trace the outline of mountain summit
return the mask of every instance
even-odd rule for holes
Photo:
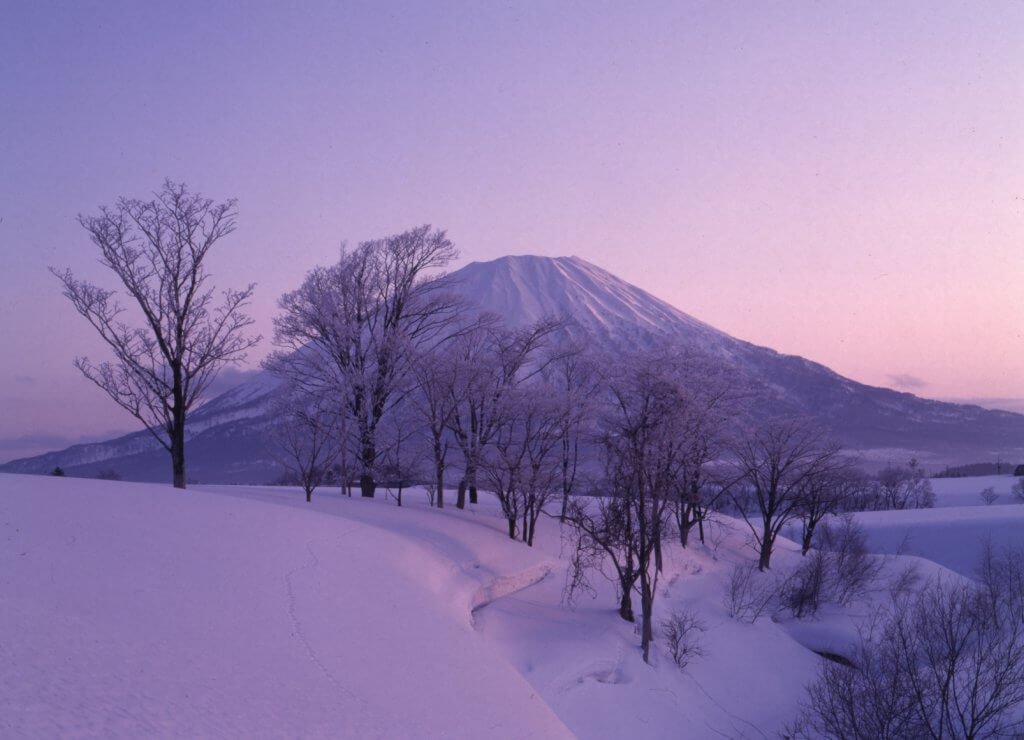
[[[737,376],[755,392],[755,415],[805,415],[815,417],[838,439],[877,463],[903,462],[913,456],[933,465],[994,458],[1024,459],[1024,415],[923,399],[910,394],[865,385],[841,376],[820,364],[736,339],[578,257],[509,256],[487,262],[474,262],[448,275],[453,287],[485,311],[495,313],[511,326],[524,326],[549,315],[566,319],[569,332],[586,337],[594,348],[612,354],[649,348],[668,341],[706,357]],[[193,417],[188,453],[190,475],[201,481],[265,483],[275,477],[277,469],[266,443],[267,402],[275,384],[262,373],[205,404]],[[59,465],[72,475],[92,476],[109,468],[132,480],[166,480],[166,454],[145,430],[113,440],[78,446],[0,465],[0,472],[46,473]]]
[[[614,343],[617,350],[647,346],[652,338],[673,339],[705,349],[717,348],[735,340],[722,332],[692,317],[641,289],[578,257],[507,256],[488,262],[472,262],[451,276],[457,287],[486,310],[496,313],[513,326],[528,324],[547,316],[569,317],[578,328],[599,343]]]

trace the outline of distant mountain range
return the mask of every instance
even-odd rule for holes
[[[769,415],[805,415],[815,417],[842,442],[876,463],[904,462],[914,455],[931,468],[980,460],[1024,460],[1024,414],[923,399],[908,393],[865,385],[843,377],[820,364],[736,339],[686,314],[646,292],[577,257],[508,256],[489,262],[474,262],[451,274],[452,285],[485,311],[496,313],[514,327],[551,315],[565,319],[570,333],[586,337],[595,348],[611,353],[638,350],[669,341],[703,355],[736,373],[755,393],[755,413]],[[262,372],[203,405],[193,416],[187,450],[189,477],[202,482],[266,483],[280,474],[266,443],[267,405],[275,383]],[[47,473],[60,465],[69,475],[94,476],[109,469],[130,480],[161,481],[169,479],[169,457],[146,430],[107,441],[80,445],[0,465],[0,472]]]

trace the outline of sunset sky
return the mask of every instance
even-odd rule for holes
[[[14,2],[0,13],[0,461],[136,426],[71,366],[75,355],[106,356],[86,323],[72,310],[47,266],[66,267],[113,288],[76,218],[124,195],[145,197],[170,176],[215,199],[239,198],[239,229],[212,253],[210,269],[220,287],[259,284],[252,311],[265,338],[252,366],[269,350],[276,300],[314,266],[336,258],[339,246],[429,223],[447,229],[466,262],[520,253],[581,256],[735,337],[813,359],[857,381],[1024,411],[1024,2],[607,3],[583,2],[252,3]]]

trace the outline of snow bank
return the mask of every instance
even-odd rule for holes
[[[338,518],[313,509],[272,505],[258,496],[225,496],[209,490],[180,491],[153,485],[5,475],[0,478],[0,730],[3,736],[437,737],[567,737],[567,729],[513,668],[499,658],[471,627],[467,605],[484,578],[471,577],[473,554],[455,542],[430,544],[361,520],[370,509],[415,528],[403,510],[357,501],[339,502],[358,515]]]

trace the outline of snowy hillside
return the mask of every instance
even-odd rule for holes
[[[568,332],[587,340],[594,349],[615,355],[671,341],[735,373],[741,383],[751,390],[751,421],[764,416],[803,415],[815,417],[848,447],[862,452],[869,464],[903,463],[915,456],[930,469],[971,461],[993,459],[1024,460],[1024,415],[923,399],[910,394],[859,384],[805,358],[783,355],[727,335],[580,258],[519,256],[470,264],[450,275],[452,289],[462,292],[482,310],[495,313],[512,326],[521,326],[551,315],[568,320]],[[273,382],[263,373],[209,402],[193,416],[188,446],[189,475],[197,481],[225,483],[267,483],[277,478],[278,469],[266,444],[266,402]],[[109,468],[132,480],[163,481],[169,476],[167,455],[145,431],[108,441],[84,445],[0,465],[0,471],[19,473],[48,473],[59,465],[72,475],[93,476]]]
[[[648,348],[654,338],[682,340],[688,346],[701,351],[713,351],[735,343],[730,337],[600,268],[577,257],[509,256],[487,263],[473,262],[452,275],[454,288],[514,326],[522,326],[550,316],[571,318],[574,330],[602,348],[609,347],[619,351]]]
[[[733,564],[752,560],[743,523],[723,517],[703,547],[670,547],[655,609],[658,617],[689,608],[704,622],[703,652],[682,672],[669,660],[659,636],[650,666],[642,662],[634,628],[617,617],[612,583],[596,580],[596,593],[570,609],[562,600],[566,568],[557,522],[544,518],[535,549],[507,539],[499,512],[488,494],[469,511],[427,509],[421,494],[409,492],[401,509],[387,499],[365,500],[323,490],[308,505],[294,489],[202,486],[185,491],[145,484],[0,474],[0,736],[436,737],[475,738],[770,737],[790,719],[822,660],[812,650],[843,653],[875,595],[847,610],[831,606],[812,620],[762,619],[752,625],[729,618],[722,592]],[[891,558],[881,577],[877,598],[884,598],[886,579],[914,561],[926,576],[941,568],[917,558]],[[775,569],[800,560],[791,542],[783,541]],[[942,533],[921,530],[918,541],[937,550]],[[925,512],[956,527],[958,509]],[[974,507],[994,518],[1024,508]],[[981,551],[964,540],[960,553],[965,560]]]
[[[843,377],[824,366],[800,357],[787,355],[731,337],[638,288],[577,257],[508,256],[487,263],[471,263],[451,276],[455,285],[487,311],[495,312],[511,325],[525,325],[549,314],[570,320],[571,331],[587,339],[594,348],[611,353],[647,348],[666,339],[738,373],[738,378],[753,391],[754,415],[804,415],[816,417],[849,447],[865,452],[870,461],[903,462],[915,456],[927,464],[949,459],[1024,458],[1024,415],[918,398],[912,394],[864,385]]]

